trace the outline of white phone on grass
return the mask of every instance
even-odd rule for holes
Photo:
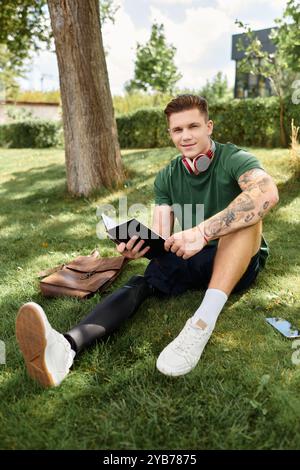
[[[266,318],[266,321],[287,338],[296,338],[300,337],[300,331],[288,321],[284,319],[278,317],[275,317],[271,318]]]

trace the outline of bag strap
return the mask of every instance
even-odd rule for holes
[[[38,278],[42,278],[54,273],[62,269],[65,265],[66,264],[62,264],[57,266],[56,267],[47,269],[38,273]]]

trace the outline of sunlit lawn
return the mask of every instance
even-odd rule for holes
[[[203,292],[189,292],[179,298],[166,300],[150,299],[143,304],[138,313],[115,334],[86,351],[76,361],[72,371],[59,388],[43,390],[27,376],[15,338],[14,324],[17,311],[22,303],[31,300],[41,303],[54,327],[63,332],[83,317],[101,298],[100,294],[84,302],[68,298],[44,299],[39,291],[37,274],[42,268],[52,267],[98,247],[103,257],[117,254],[110,240],[99,240],[96,235],[97,206],[104,203],[118,204],[118,198],[127,195],[129,205],[139,202],[149,206],[153,201],[152,185],[156,172],[176,154],[172,148],[123,152],[128,177],[123,189],[112,193],[104,190],[92,198],[74,199],[66,193],[63,150],[14,150],[0,149],[0,178],[1,280],[0,301],[1,307],[0,338],[6,344],[6,365],[0,365],[0,448],[5,449],[287,449],[300,448],[300,366],[292,363],[292,341],[281,336],[265,322],[265,316],[281,316],[300,326],[299,244],[300,240],[300,184],[293,179],[288,166],[288,150],[252,149],[275,179],[280,189],[280,203],[265,220],[264,233],[270,245],[271,255],[266,268],[253,288],[244,294],[231,296],[220,317],[215,332],[197,368],[185,377],[174,379],[163,376],[155,368],[156,357],[167,343],[176,335],[201,301]],[[133,273],[143,273],[147,260],[130,263],[113,287],[121,286]]]

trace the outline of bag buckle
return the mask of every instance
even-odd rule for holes
[[[80,280],[88,279],[89,278],[97,272],[98,271],[91,271],[93,272],[89,272],[84,274],[80,277]]]

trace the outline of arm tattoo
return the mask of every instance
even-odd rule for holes
[[[263,205],[263,209],[266,210],[267,209],[269,205],[269,201],[266,201]]]
[[[270,208],[270,200],[262,201],[262,194],[269,193],[271,196],[274,185],[271,177],[263,170],[257,168],[246,172],[239,178],[238,182],[242,191],[225,209],[209,219],[205,223],[204,232],[205,236],[212,239],[217,238],[233,231],[239,229],[257,222],[257,218],[263,218]]]
[[[209,224],[206,226],[205,227],[205,235],[208,237],[214,237],[219,234],[219,233],[222,229],[222,219],[219,217],[218,216],[216,220],[210,220],[212,221],[207,223]]]
[[[265,201],[261,209],[259,210],[258,215],[260,218],[264,218],[262,217],[264,216],[266,211],[269,206],[269,201]]]
[[[230,225],[236,218],[236,216],[233,210],[230,210],[229,212],[228,210],[223,218],[223,220],[226,226],[230,226]]]
[[[252,220],[255,215],[255,214],[256,213],[252,212],[246,216],[244,220],[244,222],[248,223],[249,222]]]
[[[251,197],[246,193],[241,193],[228,207],[228,208],[223,211],[222,215],[213,216],[211,220],[208,220],[205,226],[205,235],[208,237],[216,237],[220,233],[223,228],[230,227],[232,223],[240,219],[245,217],[245,212],[252,211],[255,209],[255,205]]]
[[[269,189],[269,187],[271,180],[270,176],[263,170],[257,168],[244,173],[239,179],[238,182],[241,189],[248,192],[258,189],[261,193],[266,193]]]
[[[257,168],[250,170],[241,175],[239,179],[239,183],[240,185],[242,184],[246,186],[249,183],[253,183],[254,180],[261,176],[266,176],[266,174],[264,170]]]
[[[247,192],[243,192],[231,203],[229,207],[232,206],[234,211],[239,212],[247,211],[255,209],[255,205],[252,198],[251,197]]]

